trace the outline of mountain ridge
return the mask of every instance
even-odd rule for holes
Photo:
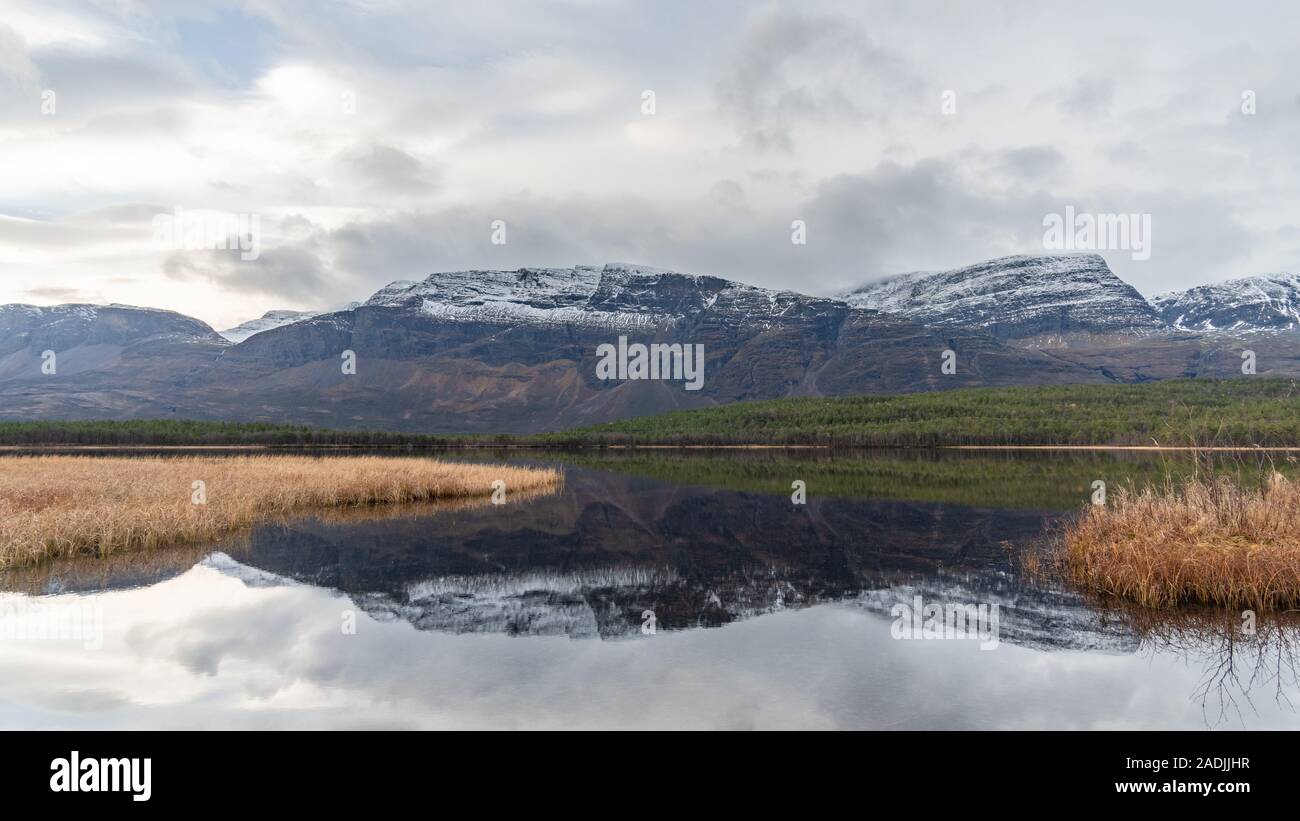
[[[1258,331],[1293,330],[1300,327],[1300,275],[1280,272],[1234,279],[1184,290],[1161,293],[1152,297],[1151,303],[1170,326],[1176,329],[1207,332],[1224,331]]]
[[[946,271],[906,273],[865,285],[842,295],[850,305],[898,314],[931,325],[983,328],[1002,340],[1065,339],[1072,334],[1140,334],[1166,330],[1163,320],[1137,290],[1112,273],[1100,254],[1009,255]]]
[[[1234,375],[1240,366],[1238,339],[1170,329],[1144,300],[1093,254],[1058,257],[1006,257],[972,266],[971,305],[958,302],[956,319],[909,316],[839,299],[764,288],[718,277],[632,264],[444,272],[388,284],[354,307],[289,319],[232,342],[202,323],[171,312],[104,306],[0,309],[0,418],[186,418],[299,423],[327,427],[450,433],[537,432],[751,399],[911,392],[983,385],[1132,382],[1175,377]],[[625,337],[632,343],[693,343],[705,346],[705,385],[697,394],[669,381],[603,380],[597,376],[595,350]],[[1259,345],[1260,373],[1300,373],[1300,347],[1282,338]],[[997,307],[1008,283],[1028,277],[1030,285],[1024,304]],[[41,374],[38,357],[44,349],[58,350],[59,374]],[[1051,291],[1053,271],[1064,271],[1063,288]],[[1090,284],[1111,301],[1086,298]],[[961,283],[949,277],[946,284],[960,297]],[[355,370],[340,366],[351,355]]]

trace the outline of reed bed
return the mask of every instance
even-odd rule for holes
[[[27,456],[0,459],[0,567],[36,564],[53,559],[85,555],[105,556],[122,551],[139,551],[219,539],[257,522],[279,516],[316,511],[491,497],[496,480],[505,482],[506,499],[519,492],[554,491],[563,483],[558,470],[468,464],[416,458],[275,456],[108,458],[72,456]],[[202,496],[196,497],[195,482],[202,482]]]
[[[1057,560],[1065,577],[1091,591],[1130,600],[1147,607],[1169,607],[1190,603],[1271,611],[1300,608],[1300,485],[1275,472],[1258,486],[1246,486],[1228,477],[1196,477],[1176,485],[1172,479],[1153,486],[1119,488],[1104,506],[1093,506],[1065,526]]]

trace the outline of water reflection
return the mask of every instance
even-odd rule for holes
[[[563,493],[500,505],[464,504],[272,522],[222,545],[54,565],[0,575],[4,589],[49,598],[91,594],[104,603],[110,630],[101,656],[1,646],[6,671],[20,670],[3,686],[15,723],[111,726],[125,715],[201,725],[196,698],[237,723],[262,726],[257,711],[294,726],[636,726],[656,719],[666,726],[996,727],[1295,725],[1294,621],[1261,620],[1251,637],[1223,615],[1171,620],[1103,605],[1062,587],[1021,577],[1019,553],[1039,549],[1061,508],[810,493],[807,505],[730,481],[708,485],[671,482],[624,463],[615,471],[570,465]],[[999,606],[999,649],[985,653],[969,642],[894,641],[889,633],[895,605],[916,600]],[[361,611],[356,636],[339,628],[352,609]],[[647,611],[654,613],[655,634],[645,632]]]
[[[1124,638],[1068,591],[1025,587],[1016,575],[1012,552],[1035,543],[1052,517],[1040,511],[840,497],[810,498],[805,506],[767,494],[669,484],[634,476],[571,468],[562,494],[507,506],[479,505],[434,509],[420,515],[337,515],[260,525],[239,541],[218,546],[237,563],[221,565],[342,591],[376,617],[403,619],[424,630],[615,638],[640,634],[645,610],[653,611],[660,631],[716,626],[779,610],[835,601],[855,601],[871,610],[878,598],[863,593],[918,589],[932,596],[998,602],[1013,615],[1004,620],[1011,639],[1041,646],[1131,648]],[[93,563],[75,562],[10,577],[28,591],[70,591],[139,584],[184,570],[194,554],[174,558],[163,553]]]

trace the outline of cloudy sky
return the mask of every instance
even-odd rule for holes
[[[387,282],[463,267],[563,266],[629,261],[827,295],[899,271],[952,267],[999,255],[1042,251],[1044,215],[1065,211],[1151,214],[1151,258],[1104,252],[1113,269],[1145,293],[1300,266],[1300,8],[1293,2],[853,2],[406,2],[400,0],[209,2],[0,0],[0,303],[119,302],[176,309],[222,328],[274,308],[327,308],[367,296]],[[243,214],[258,218],[258,258],[158,237],[154,217],[180,209],[192,218]],[[807,245],[790,243],[793,220],[807,224]],[[506,224],[506,243],[492,244],[494,220]],[[1243,93],[1253,92],[1254,114],[1243,112]]]

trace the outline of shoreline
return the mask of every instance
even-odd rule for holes
[[[152,452],[167,451],[185,452],[204,451],[260,452],[349,451],[417,451],[440,452],[496,450],[565,451],[698,450],[824,450],[837,449],[859,451],[925,451],[948,450],[975,451],[1033,451],[1211,452],[1220,453],[1247,452],[1300,453],[1300,446],[1222,445],[1209,446],[1090,444],[938,445],[878,445],[770,443],[735,444],[535,444],[531,443],[383,444],[103,444],[91,445],[42,443],[22,445],[0,445],[0,453],[119,452],[126,451]]]

